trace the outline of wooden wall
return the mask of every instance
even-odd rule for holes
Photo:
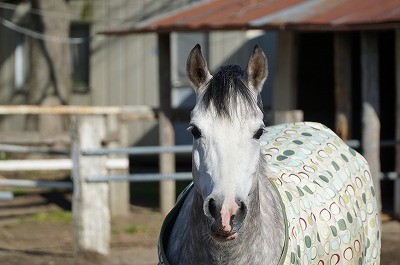
[[[78,1],[70,0],[70,16],[73,21],[87,21],[91,26],[90,59],[90,72],[89,91],[85,93],[74,93],[71,98],[71,105],[98,105],[102,106],[127,105],[147,105],[155,107],[159,107],[158,78],[158,50],[156,34],[138,34],[122,36],[109,36],[95,35],[100,31],[112,28],[130,27],[143,20],[174,9],[192,1],[188,0],[165,0],[161,1],[143,0],[114,0]],[[218,70],[220,66],[229,63],[236,63],[245,68],[253,48],[248,45],[249,35],[244,31],[219,31],[208,34],[209,58],[209,64],[211,71]],[[0,41],[0,104],[26,104],[26,100],[23,94],[14,93],[14,67],[15,33],[4,27],[0,27],[0,40],[10,40],[6,42]],[[142,121],[129,124],[129,144],[152,145],[158,143],[157,122]],[[13,116],[0,120],[0,131],[26,130],[24,117]],[[14,15],[10,10],[8,14],[1,14],[6,18],[11,20]]]

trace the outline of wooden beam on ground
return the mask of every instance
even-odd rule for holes
[[[351,101],[352,86],[351,48],[351,33],[345,32],[334,32],[334,66],[335,88],[335,105],[336,109],[335,116],[335,131],[343,140],[347,140],[351,138],[351,126],[352,106]]]
[[[81,156],[81,150],[101,148],[101,144],[106,132],[105,116],[93,116],[79,117],[73,116],[71,127],[72,137],[72,147],[71,154],[74,167],[72,168],[74,194],[73,195],[73,224],[75,245],[75,253],[84,255],[89,252],[93,252],[105,255],[109,253],[110,245],[110,237],[111,233],[110,224],[109,195],[109,185],[107,182],[93,183],[86,183],[85,177],[96,175],[106,175],[107,171],[105,164],[105,156]]]
[[[395,134],[395,140],[400,142],[400,29],[395,30],[395,64],[396,70],[395,68],[396,88],[396,107],[395,112],[396,110],[395,117],[396,121]],[[400,218],[400,176],[395,180],[394,195],[394,212],[397,218]],[[400,145],[396,145],[396,154],[395,167],[395,171],[399,173],[400,171]]]
[[[381,194],[379,177],[380,171],[380,127],[379,110],[380,106],[379,101],[379,64],[378,41],[378,37],[377,32],[362,32],[361,37],[361,67],[362,113],[362,152],[369,164],[372,177],[378,202],[378,212],[381,212]]]
[[[170,50],[170,33],[158,33],[159,64],[158,68],[159,76],[159,99],[160,103],[159,116],[159,141],[160,146],[173,146],[175,143],[175,136],[172,117],[171,96],[171,88],[170,69],[171,65]],[[164,180],[160,182],[160,209],[163,214],[167,214],[173,207],[175,203],[175,191],[176,189],[174,180]],[[175,155],[172,153],[164,153],[159,155],[160,173],[175,173]]]

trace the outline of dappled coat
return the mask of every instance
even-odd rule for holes
[[[279,264],[379,264],[380,254],[380,224],[377,211],[377,204],[368,165],[365,159],[353,149],[349,147],[334,133],[329,129],[319,123],[301,122],[303,123],[285,124],[265,128],[265,132],[260,140],[261,150],[268,163],[268,176],[276,188],[281,200],[285,222],[286,235],[284,248]],[[176,206],[166,218],[160,235],[159,248],[160,264],[168,264],[164,251],[173,223],[186,196],[192,187],[192,183],[181,195]]]

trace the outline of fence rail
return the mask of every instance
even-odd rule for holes
[[[145,182],[165,180],[171,179],[176,180],[191,180],[192,178],[192,173],[190,172],[178,172],[180,173],[166,174],[151,173],[141,174],[116,175],[108,176],[89,176],[85,178],[85,181],[90,183],[99,182],[125,181],[136,182]]]
[[[39,181],[31,180],[11,179],[0,179],[0,186],[7,186],[28,187],[41,187],[58,188],[71,189],[73,186],[72,182],[64,181]]]
[[[180,145],[178,146],[153,146],[139,147],[123,148],[105,149],[85,150],[81,151],[82,155],[87,156],[108,155],[112,154],[119,155],[149,155],[165,153],[176,153],[174,154],[183,153],[192,153],[192,145]]]

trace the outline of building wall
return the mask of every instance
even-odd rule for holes
[[[143,0],[115,0],[111,1],[105,0],[88,1],[70,0],[70,14],[66,14],[75,22],[86,22],[90,24],[89,89],[85,92],[73,93],[70,104],[75,105],[119,106],[124,105],[148,105],[154,107],[159,107],[158,86],[158,61],[157,34],[136,34],[120,36],[111,36],[97,35],[97,32],[108,29],[130,27],[146,19],[172,10],[195,1],[191,0],[165,0],[161,1]],[[255,37],[244,31],[219,31],[217,32],[206,33],[209,65],[211,72],[218,70],[220,66],[229,63],[236,63],[245,68],[252,50],[249,40]],[[26,104],[26,98],[21,94],[15,93],[14,74],[14,61],[15,41],[1,41],[5,39],[10,40],[16,40],[15,33],[1,26],[0,30],[0,83],[0,104]],[[157,144],[158,140],[157,122],[140,121],[129,124],[129,143],[143,145]],[[0,130],[25,130],[25,117],[15,116],[0,120]],[[178,50],[186,57],[190,50],[196,43],[196,39],[188,38],[187,50]],[[2,14],[6,18],[11,20],[15,13]],[[176,138],[183,138],[184,130],[182,134],[178,133]],[[184,121],[181,126],[187,126]]]

